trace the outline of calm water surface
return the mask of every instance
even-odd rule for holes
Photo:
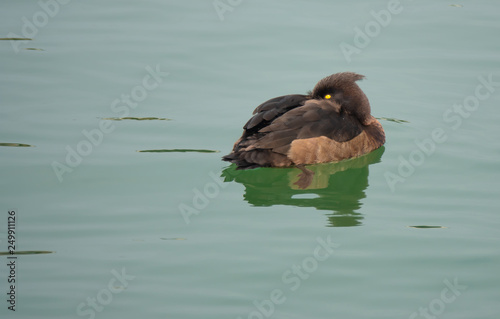
[[[498,318],[500,290],[499,144],[500,98],[500,5],[490,1],[402,1],[398,3],[386,1],[266,1],[215,1],[196,1],[54,2],[29,1],[2,3],[0,45],[0,241],[1,318],[432,318]],[[385,147],[356,160],[313,166],[316,177],[307,189],[297,188],[298,169],[260,169],[241,172],[219,159],[229,152],[254,108],[266,99],[285,94],[307,92],[323,76],[342,71],[355,71],[367,77],[360,85],[370,99],[373,115],[380,118],[388,137]],[[15,312],[9,310],[8,210],[16,210]]]

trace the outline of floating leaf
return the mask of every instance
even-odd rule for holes
[[[0,255],[29,255],[42,254],[46,254],[55,253],[52,251],[16,251],[12,254],[9,252],[0,252]]]
[[[33,40],[30,38],[18,38],[12,37],[14,38],[0,38],[0,40]]]
[[[187,238],[159,238],[162,240],[187,240]]]
[[[156,150],[140,150],[136,152],[153,152],[157,153],[168,152],[189,152],[208,153],[217,153],[221,152],[217,150],[197,149],[160,149]]]
[[[382,120],[398,123],[409,123],[409,121],[399,119],[391,118],[380,117],[376,119],[381,120]]]
[[[0,146],[17,147],[33,147],[33,146],[28,144],[14,143],[0,143]]]
[[[447,227],[436,225],[415,225],[413,226],[409,226],[407,227],[414,228],[424,229],[435,228],[445,228]]]
[[[123,117],[119,118],[115,117],[110,117],[112,118],[102,118],[105,120],[112,120],[116,121],[129,120],[135,120],[139,121],[146,120],[161,120],[168,121],[172,119],[166,118],[148,117]]]
[[[463,6],[464,5],[456,4],[450,4],[450,6],[455,7],[462,8]]]

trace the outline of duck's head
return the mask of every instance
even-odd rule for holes
[[[372,120],[370,104],[365,94],[355,82],[364,78],[365,76],[351,72],[344,72],[331,75],[320,80],[315,86],[311,93],[312,100],[313,99],[336,102],[340,106],[342,111],[355,116],[365,125],[369,125]]]

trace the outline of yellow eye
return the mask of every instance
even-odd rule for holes
[[[325,99],[329,99],[332,97],[330,96],[332,95],[328,94],[324,96]]]

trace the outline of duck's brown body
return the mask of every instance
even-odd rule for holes
[[[275,98],[265,102],[256,108],[251,119],[245,124],[243,135],[235,144],[232,152],[222,159],[238,164],[238,168],[273,167],[283,167],[332,162],[363,155],[376,149],[383,145],[385,141],[385,134],[380,122],[370,114],[370,105],[366,96],[355,82],[364,76],[355,73],[345,72],[332,75],[321,80],[309,95],[288,95]]]

